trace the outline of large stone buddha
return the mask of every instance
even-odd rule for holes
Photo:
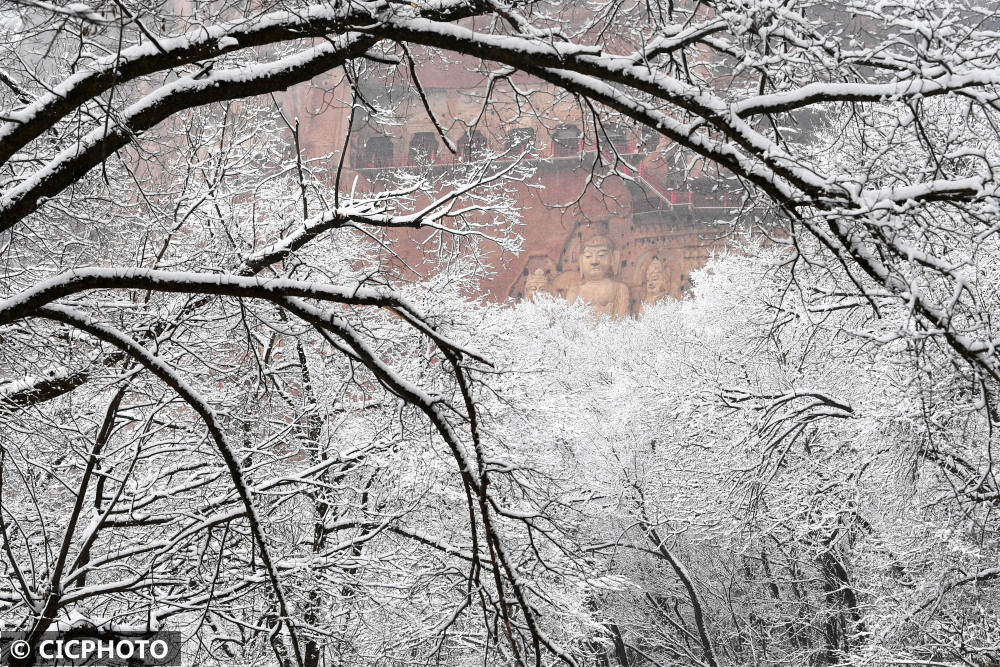
[[[567,290],[566,297],[570,303],[580,300],[591,306],[595,313],[619,317],[630,314],[630,289],[623,283],[614,279],[617,260],[614,243],[606,236],[599,235],[591,237],[584,245],[579,258],[580,284],[572,286]]]

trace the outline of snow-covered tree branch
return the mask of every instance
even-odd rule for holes
[[[762,0],[561,2],[485,0],[268,0],[264,2],[13,0],[0,7],[0,619],[34,643],[49,629],[182,627],[199,664],[503,665],[994,664],[998,649],[996,509],[1000,500],[992,453],[1000,388],[997,319],[1000,135],[1000,39],[994,9],[962,2]],[[603,320],[527,289],[533,273],[523,270],[525,304],[513,309],[479,301],[480,283],[521,250],[525,207],[551,210],[554,226],[592,190],[607,207],[628,186],[656,194],[646,171],[652,159],[684,174],[711,175],[720,193],[739,192],[740,256],[711,264],[688,301],[649,304],[641,319]],[[571,157],[585,172],[576,201],[525,203],[536,173]],[[612,294],[594,309],[621,315],[631,306],[612,241],[589,247]],[[432,99],[427,84],[459,72],[480,82],[459,105]],[[398,156],[383,142],[417,116],[429,123]],[[301,129],[316,106],[337,111],[317,143]],[[507,133],[502,148],[479,132],[491,122]],[[659,210],[695,208],[692,190],[685,205],[665,196]],[[626,151],[626,132],[642,140],[643,150]]]

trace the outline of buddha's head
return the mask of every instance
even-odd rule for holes
[[[658,258],[654,257],[647,268],[645,276],[646,280],[646,289],[647,295],[654,296],[659,296],[667,293],[667,288],[665,266]]]
[[[580,274],[584,281],[592,281],[605,279],[613,276],[616,262],[615,246],[611,239],[602,235],[596,235],[587,240],[581,250],[579,261]]]

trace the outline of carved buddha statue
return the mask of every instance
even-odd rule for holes
[[[581,283],[570,288],[566,294],[567,300],[572,303],[579,299],[591,306],[596,314],[606,314],[616,317],[627,316],[630,311],[630,296],[628,287],[614,278],[615,271],[618,262],[614,244],[608,237],[599,235],[590,238],[582,247],[579,262]]]
[[[643,305],[652,305],[664,297],[668,292],[668,288],[666,277],[665,266],[658,258],[654,257],[647,268],[645,275],[645,295],[643,299]]]
[[[543,269],[539,268],[525,278],[524,293],[524,300],[533,300],[536,293],[541,293],[552,294],[553,292],[548,277]]]

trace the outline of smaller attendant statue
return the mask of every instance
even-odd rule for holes
[[[553,292],[550,282],[544,270],[539,268],[527,276],[524,287],[524,299],[534,301],[535,295],[541,293],[552,294]]]
[[[655,256],[647,268],[645,275],[645,295],[643,299],[643,305],[646,306],[654,304],[668,294],[668,290],[666,278],[665,265]]]

